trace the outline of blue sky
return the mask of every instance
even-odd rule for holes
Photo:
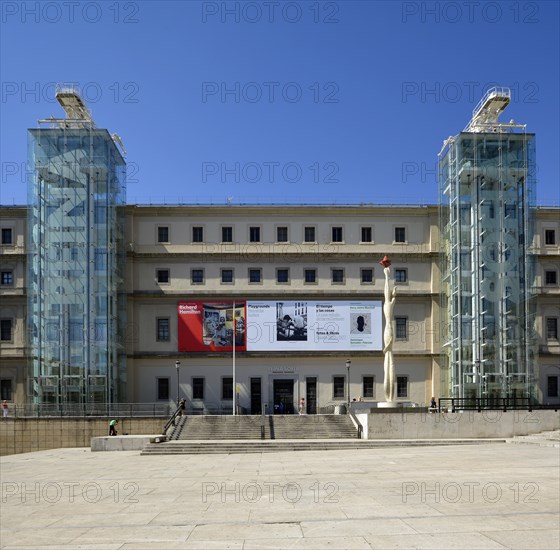
[[[128,202],[152,202],[275,203],[436,203],[438,198],[435,167],[443,139],[464,129],[477,102],[491,84],[511,87],[514,98],[502,118],[527,124],[527,131],[537,133],[538,204],[560,204],[559,177],[559,3],[555,1],[529,2],[380,2],[376,1],[162,2],[141,1],[107,2],[2,2],[1,45],[1,204],[26,203],[25,165],[27,150],[27,128],[35,127],[37,119],[64,114],[54,98],[54,82],[75,82],[80,88],[98,126],[120,134],[128,154]]]

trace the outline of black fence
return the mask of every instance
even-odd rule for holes
[[[31,404],[14,406],[10,406],[8,412],[8,417],[17,418],[37,418],[70,417],[112,417],[116,418],[133,417],[170,417],[176,409],[176,405],[172,403],[85,403],[83,404]]]
[[[558,411],[560,405],[544,405],[536,404],[529,398],[491,397],[487,398],[440,398],[438,404],[438,411],[454,412],[459,410],[475,410],[479,412],[483,410],[500,410],[505,412],[509,410],[541,410],[546,409]]]

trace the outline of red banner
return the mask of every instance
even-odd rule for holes
[[[234,318],[234,302],[178,302],[178,352],[207,352],[211,351],[226,352],[233,350],[233,338],[235,332],[235,349],[239,351],[246,351],[246,311],[245,302],[235,302],[235,322]]]

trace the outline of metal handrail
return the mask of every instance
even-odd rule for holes
[[[358,419],[354,412],[350,409],[352,408],[350,406],[348,409],[348,414],[351,418],[357,428],[357,437],[358,439],[362,439],[363,431],[363,427],[361,423]]]
[[[536,404],[529,398],[501,397],[486,397],[482,398],[440,398],[438,401],[438,412],[442,412],[442,410],[447,410],[451,412],[458,410],[475,410],[479,412],[483,410],[501,410],[505,412],[508,410],[527,410],[530,412],[537,409],[542,410],[547,410],[549,409],[557,411],[560,406],[559,404],[547,405]]]
[[[162,435],[166,435],[168,430],[171,426],[171,425],[175,426],[175,420],[181,411],[182,410],[180,406],[178,406],[174,413],[172,415],[164,426],[162,433]]]

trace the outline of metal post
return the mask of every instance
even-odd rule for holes
[[[349,414],[350,410],[350,371],[351,361],[347,359],[346,363],[347,373],[347,411]]]
[[[177,374],[177,406],[179,405],[180,397],[180,382],[179,378],[180,374],[180,361],[177,360],[175,363],[176,370]]]

